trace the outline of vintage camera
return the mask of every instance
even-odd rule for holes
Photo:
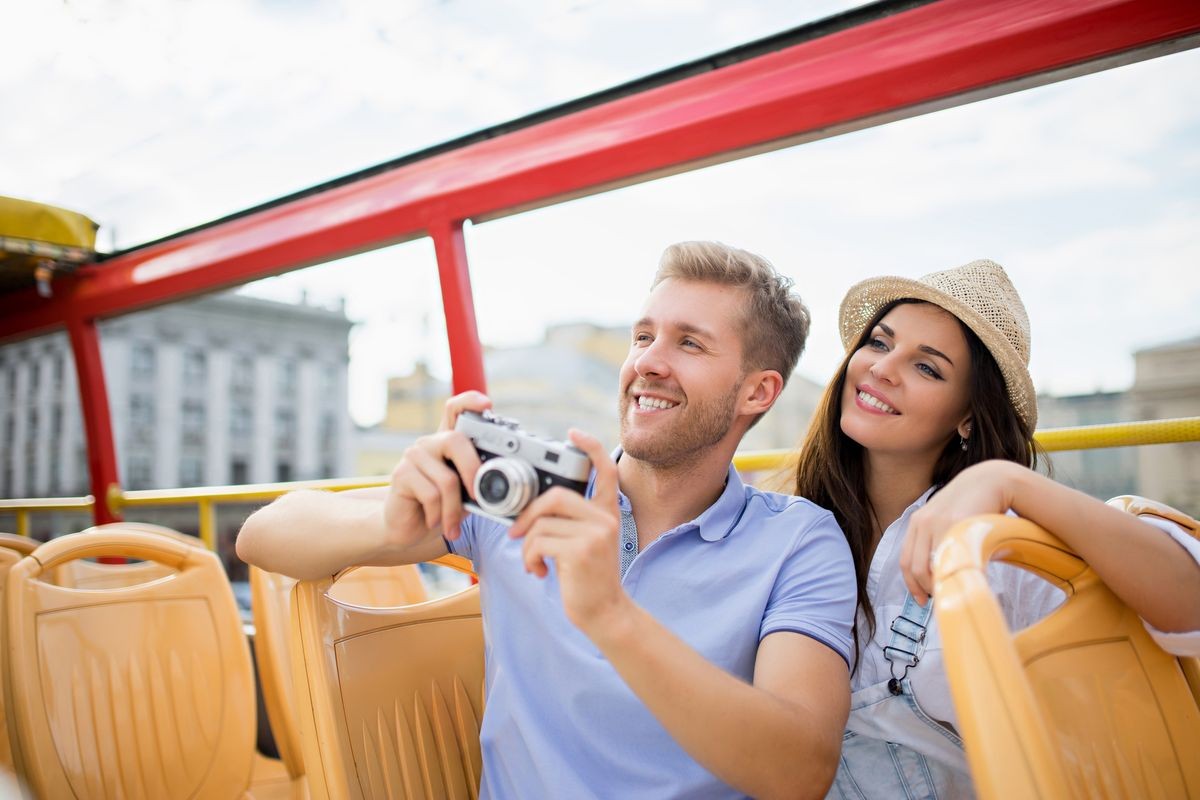
[[[466,434],[474,445],[483,464],[475,475],[474,488],[475,501],[471,500],[464,486],[463,493],[464,505],[468,510],[507,525],[538,495],[554,486],[564,486],[581,494],[585,492],[591,469],[590,461],[584,453],[570,444],[539,438],[520,429],[516,421],[497,416],[486,410],[481,413],[464,412],[459,415],[454,429]]]

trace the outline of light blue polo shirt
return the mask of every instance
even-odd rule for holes
[[[481,733],[483,767],[481,799],[532,800],[539,798],[730,798],[742,796],[692,759],[659,723],[590,640],[565,617],[554,564],[544,580],[524,572],[520,541],[508,538],[506,527],[473,514],[463,523],[461,538],[449,543],[453,552],[473,560],[480,579],[486,662],[486,706]],[[635,557],[621,581],[632,599],[707,659],[750,683],[760,639],[776,631],[794,631],[819,640],[848,661],[857,591],[849,548],[831,513],[804,499],[760,491],[744,484],[731,465],[723,494],[696,519],[663,534]],[[630,510],[627,497],[618,495],[622,511]]]

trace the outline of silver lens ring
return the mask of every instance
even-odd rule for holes
[[[481,510],[494,515],[508,517],[516,516],[535,496],[538,484],[537,473],[529,463],[522,460],[510,458],[494,458],[484,462],[476,474],[474,484],[475,501]],[[489,499],[482,490],[483,481],[491,473],[498,473],[506,480],[508,488],[503,497],[496,499]]]

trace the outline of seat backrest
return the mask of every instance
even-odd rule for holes
[[[61,586],[92,589],[118,588],[147,582],[168,575],[172,570],[165,565],[151,561],[118,564],[97,562],[77,559],[61,565],[48,580]],[[204,546],[199,539],[165,527],[148,523],[132,522],[115,522],[92,527],[83,531],[125,531],[144,532],[167,537],[192,546]]]
[[[71,534],[44,544],[10,570],[7,591],[8,646],[2,650],[9,678],[6,688],[16,772],[37,797],[113,798],[240,797],[249,783],[254,752],[255,704],[252,668],[235,601],[218,558],[206,550],[155,534],[122,530]],[[164,578],[132,586],[98,590],[57,586],[42,579],[72,559],[122,557],[153,561],[171,569]]]
[[[1178,510],[1157,501],[1133,495],[1124,495],[1109,499],[1108,504],[1122,509],[1135,515],[1154,517],[1167,520],[1174,523],[1190,533],[1192,537],[1200,539],[1200,522]],[[1198,704],[1200,704],[1200,657],[1189,657],[1178,659]]]
[[[288,638],[291,621],[291,593],[296,581],[286,576],[267,572],[251,566],[249,571],[255,630],[254,647],[264,705],[279,754],[293,779],[304,774],[303,757],[296,715],[292,666],[288,649]],[[354,605],[378,608],[408,605],[426,601],[427,594],[416,564],[388,567],[361,567],[346,574],[330,588],[335,600]]]
[[[31,538],[0,532],[0,650],[7,647],[4,632],[5,589],[9,570],[21,559],[32,552],[39,543]],[[3,694],[0,689],[0,777],[6,772],[11,772],[13,764]],[[4,685],[6,673],[0,661],[0,688]],[[0,790],[4,784],[0,779]]]
[[[980,798],[1200,797],[1200,708],[1179,660],[1159,649],[1138,617],[1100,581],[1092,569],[1055,537],[1029,521],[995,514],[966,520],[950,532],[934,559],[935,610],[943,641],[943,654],[971,769]],[[1058,585],[1069,595],[1061,607],[1043,620],[1013,636],[986,579],[986,566],[993,558],[1027,569]]]
[[[292,778],[304,775],[304,768],[296,714],[291,662],[287,645],[289,627],[291,623],[291,592],[297,580],[249,566],[249,578],[255,632],[254,649],[264,706],[279,755]]]
[[[298,582],[293,590],[291,645],[303,754],[310,792],[314,800],[387,797],[392,798],[477,798],[482,764],[478,732],[483,710],[483,644],[478,585],[436,600],[395,608],[368,608],[337,599],[330,590],[351,571],[327,580]],[[469,573],[469,562],[450,556],[437,562]]]

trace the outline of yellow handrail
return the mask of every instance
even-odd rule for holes
[[[389,482],[386,476],[334,479],[180,489],[123,491],[117,486],[111,487],[106,501],[114,513],[133,507],[197,504],[200,537],[209,549],[217,549],[217,538],[215,505],[223,503],[269,501],[285,493],[302,489],[318,489],[336,491],[384,486]],[[1062,451],[1200,441],[1200,416],[1175,419],[1051,429],[1035,432],[1035,438],[1046,451]],[[0,513],[15,513],[18,535],[29,535],[29,514],[52,511],[91,511],[95,500],[90,497],[0,500]],[[769,471],[781,467],[795,450],[778,449],[737,454],[734,459],[735,468],[747,472]]]

